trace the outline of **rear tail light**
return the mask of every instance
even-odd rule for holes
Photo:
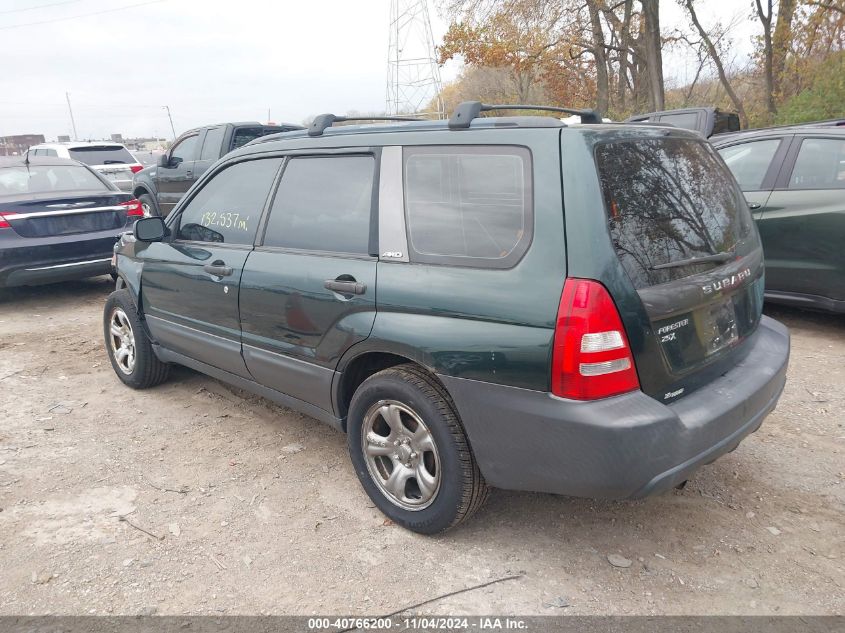
[[[133,174],[137,173],[143,169],[143,165],[138,164],[136,165],[132,165],[130,168]]]
[[[119,203],[122,206],[127,207],[127,217],[142,217],[144,216],[142,205],[140,201],[136,199],[133,199],[126,202]]]
[[[609,293],[603,285],[593,280],[568,278],[565,283],[557,315],[552,362],[552,393],[559,397],[581,400],[599,399],[635,390],[640,386],[633,358],[619,313]]]
[[[4,229],[11,228],[11,223],[10,225],[9,220],[15,219],[18,215],[18,213],[12,212],[4,212],[0,211],[0,229]]]

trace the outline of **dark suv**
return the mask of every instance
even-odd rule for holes
[[[167,218],[142,218],[117,247],[118,290],[109,297],[103,314],[106,345],[116,373],[127,386],[144,389],[165,380],[170,363],[182,364],[296,409],[347,433],[350,456],[362,485],[381,510],[400,525],[425,534],[441,531],[470,516],[483,503],[489,486],[605,498],[641,497],[682,484],[698,467],[735,448],[774,407],[784,386],[789,350],[788,330],[761,314],[764,281],[761,243],[744,199],[716,151],[698,134],[666,127],[593,123],[596,113],[581,111],[584,124],[569,126],[551,117],[477,117],[488,105],[464,103],[449,120],[331,128],[332,115],[319,116],[309,130],[261,138],[214,165]]]

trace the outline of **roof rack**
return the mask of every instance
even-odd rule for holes
[[[321,136],[326,129],[330,127],[336,122],[359,121],[422,121],[427,120],[416,117],[400,116],[352,116],[354,117],[339,116],[329,113],[316,116],[308,128],[308,136]]]
[[[473,119],[477,118],[481,112],[496,110],[534,110],[566,113],[581,116],[581,123],[588,124],[602,123],[602,116],[598,111],[590,109],[578,109],[561,107],[537,105],[519,104],[490,105],[477,101],[466,101],[458,105],[449,120],[449,129],[468,129]]]

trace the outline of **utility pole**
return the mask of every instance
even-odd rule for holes
[[[78,137],[74,118],[71,106],[71,104],[68,91],[66,94],[66,98],[68,106],[73,132],[73,140],[79,140]]]
[[[174,140],[176,140],[176,136],[174,124],[173,123],[171,114],[170,109],[168,105],[165,105],[161,107],[166,110],[169,119],[173,137]]]

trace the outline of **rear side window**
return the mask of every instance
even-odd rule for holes
[[[86,168],[78,165],[35,165],[31,164],[27,167],[13,167],[0,169],[0,197],[30,193],[40,193],[78,191],[108,191],[109,187]]]
[[[693,140],[672,138],[630,140],[597,145],[596,156],[613,245],[620,260],[635,287],[640,288],[667,282],[711,269],[719,264],[705,263],[663,268],[659,266],[690,258],[734,251],[737,244],[750,230],[751,219],[742,195],[708,143]]]
[[[525,148],[509,146],[432,146],[428,147],[405,147],[404,152],[404,184],[406,215],[411,261],[501,268],[513,266],[524,253],[530,241],[533,223],[532,210],[532,177],[530,152]]]
[[[375,161],[372,156],[293,157],[287,164],[272,206],[263,242],[265,246],[356,254],[368,254],[372,205]]]
[[[178,239],[194,241],[247,245],[253,243],[261,215],[275,177],[282,162],[281,157],[240,162],[230,166],[215,174],[189,202],[182,212],[179,221]]]
[[[221,155],[221,150],[225,129],[224,127],[209,128],[206,133],[201,153],[200,160],[217,160]]]
[[[789,184],[789,189],[845,189],[845,139],[805,138],[802,142]]]
[[[768,139],[735,145],[718,150],[725,162],[732,172],[738,183],[743,191],[753,191],[760,190],[764,179],[774,156],[781,143],[781,139]]]
[[[82,147],[69,148],[69,157],[89,165],[130,164],[135,164],[135,160],[127,149],[121,146],[80,146]]]

